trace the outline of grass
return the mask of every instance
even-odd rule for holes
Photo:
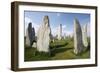
[[[75,55],[73,51],[74,50],[74,46],[73,39],[65,39],[67,40],[62,40],[58,41],[60,40],[55,40],[54,44],[53,42],[51,43],[50,44],[50,51],[51,49],[50,53],[46,53],[42,52],[41,53],[37,52],[36,48],[29,47],[25,47],[24,60],[27,61],[34,61],[49,60],[58,60],[73,59],[83,59],[90,58],[90,52],[89,48],[85,50],[85,51],[78,55]]]

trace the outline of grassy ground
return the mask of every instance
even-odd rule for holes
[[[59,41],[57,39],[54,43],[50,43],[50,47],[51,51],[49,54],[41,52],[42,53],[37,52],[36,49],[37,48],[25,47],[25,49],[24,60],[27,61],[33,61],[48,60],[57,60],[72,59],[85,59],[90,57],[90,51],[88,47],[85,51],[78,55],[76,55],[73,53],[74,45],[73,40],[71,39],[65,39],[67,40],[63,40]]]

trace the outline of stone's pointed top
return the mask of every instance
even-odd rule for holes
[[[75,15],[74,20],[78,21],[76,20],[78,20],[76,16]]]
[[[28,27],[32,27],[32,23],[30,22],[28,26]]]
[[[74,23],[78,24],[79,25],[80,25],[79,21],[76,17],[74,20]]]
[[[44,19],[48,19],[49,18],[47,14],[46,16],[45,14]]]
[[[46,14],[46,16],[44,16],[43,21],[44,24],[49,26],[49,18]]]
[[[62,29],[62,24],[60,24],[60,28]]]
[[[75,18],[74,21],[74,25],[77,31],[81,32],[81,30],[82,32],[81,27],[80,23],[77,18]]]

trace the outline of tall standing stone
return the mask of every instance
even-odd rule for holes
[[[26,31],[26,45],[28,46],[32,46],[33,42],[35,39],[35,31],[34,26],[32,29],[32,23],[30,23],[29,22],[28,27]]]
[[[34,27],[32,27],[32,41],[35,42],[36,42],[36,38],[35,31]]]
[[[58,40],[61,40],[62,38],[62,24],[60,24],[58,30]]]
[[[82,31],[83,43],[84,47],[88,47],[88,42],[87,38],[88,40],[87,35],[87,25],[84,25],[82,29]]]
[[[28,33],[28,27],[26,30],[26,37],[25,42],[26,46],[30,46],[30,41]]]
[[[50,51],[49,46],[50,37],[51,31],[49,21],[49,17],[48,16],[44,16],[43,22],[39,29],[37,33],[37,51],[42,52],[49,52]]]
[[[82,36],[82,32],[80,24],[78,20],[76,18],[74,21],[74,53],[77,54],[81,53],[83,49]]]

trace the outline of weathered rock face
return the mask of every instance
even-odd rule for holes
[[[62,24],[60,24],[58,30],[58,40],[61,40],[62,38]]]
[[[29,22],[28,27],[26,31],[26,45],[28,46],[32,46],[33,42],[35,39],[35,31],[34,26],[32,29],[32,23],[30,23]]]
[[[88,47],[88,43],[87,36],[87,25],[84,25],[82,29],[82,33],[83,43],[84,47]]]
[[[30,41],[28,33],[28,29],[26,29],[26,41],[25,42],[26,46],[30,46]]]
[[[48,16],[44,16],[43,23],[40,27],[37,33],[37,51],[42,52],[49,52],[50,51],[49,48],[49,44],[51,31],[49,21],[49,17]]]
[[[35,31],[34,26],[32,29],[32,41],[35,42],[36,42]]]
[[[81,53],[83,50],[82,35],[82,32],[80,24],[78,20],[76,18],[74,21],[74,53],[77,54]]]

